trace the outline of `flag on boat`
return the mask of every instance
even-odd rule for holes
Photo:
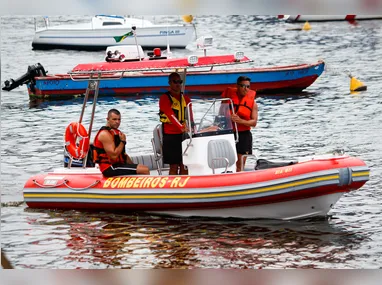
[[[133,35],[133,31],[131,31],[121,36],[117,36],[113,37],[117,43],[123,41],[126,37],[131,36]]]

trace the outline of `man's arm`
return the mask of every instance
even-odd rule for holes
[[[254,102],[254,103],[251,114],[251,119],[249,120],[245,120],[241,118],[236,114],[233,114],[231,117],[232,121],[243,125],[252,127],[256,127],[258,118],[258,107],[256,102]]]
[[[107,131],[103,131],[99,134],[98,138],[101,143],[102,141],[103,147],[108,156],[111,160],[116,160],[118,157],[122,152],[125,146],[125,144],[121,142],[118,146],[118,147],[115,146],[113,136]],[[121,141],[126,141],[126,138],[124,134],[120,134]]]
[[[128,154],[126,154],[127,160],[126,160],[128,164],[135,164],[132,160]]]

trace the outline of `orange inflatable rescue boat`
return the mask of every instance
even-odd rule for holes
[[[85,70],[76,72],[88,77],[89,85],[78,124],[72,125],[67,134],[69,143],[68,160],[65,167],[57,168],[50,172],[33,176],[24,185],[23,193],[26,204],[32,208],[139,211],[177,216],[199,216],[224,218],[228,217],[249,219],[266,218],[287,220],[322,216],[326,216],[343,194],[360,188],[369,180],[369,169],[361,159],[341,153],[327,154],[281,161],[270,161],[249,155],[243,172],[236,173],[235,129],[230,118],[230,112],[223,108],[234,110],[232,101],[226,98],[204,101],[192,100],[193,117],[189,117],[190,109],[188,109],[186,121],[189,131],[182,144],[184,164],[188,167],[188,175],[170,176],[161,156],[161,124],[154,128],[152,141],[153,153],[138,155],[131,158],[137,163],[148,165],[152,171],[150,175],[123,176],[107,178],[102,175],[98,167],[83,163],[88,157],[89,143],[97,99],[101,70]],[[89,96],[89,88],[94,92],[93,107],[88,131],[84,130],[81,123]],[[188,65],[204,67],[215,64],[200,62],[196,65],[195,57]],[[227,57],[227,65],[237,62]],[[185,77],[187,68],[186,62],[182,67]],[[194,105],[199,103],[203,105],[199,109]]]

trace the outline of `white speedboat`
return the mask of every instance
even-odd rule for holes
[[[71,25],[60,25],[54,26],[49,24],[48,18],[44,17],[45,23],[45,27],[36,30],[32,45],[32,49],[53,49],[57,48],[64,49],[89,50],[105,50],[107,46],[136,44],[134,34],[135,33],[140,45],[144,48],[150,49],[155,48],[165,48],[169,45],[173,48],[185,48],[189,42],[193,39],[194,31],[194,25],[190,23],[175,25],[155,24],[147,20],[140,18],[134,18],[111,15],[97,15],[92,18],[90,23]]]

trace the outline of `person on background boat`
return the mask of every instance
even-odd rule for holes
[[[163,162],[170,165],[169,175],[189,174],[182,161],[182,142],[184,138],[183,134],[188,131],[185,119],[185,115],[187,104],[191,102],[190,98],[182,93],[182,85],[183,81],[178,73],[174,72],[168,76],[169,91],[162,95],[159,100],[159,111],[160,121],[162,122],[163,138]]]
[[[228,87],[222,94],[222,98],[230,98],[233,102],[235,114],[231,115],[232,122],[236,122],[239,138],[236,147],[238,158],[236,165],[236,171],[239,172],[244,168],[246,157],[243,160],[243,165],[241,165],[243,155],[248,154],[252,154],[252,150],[253,140],[251,130],[252,127],[256,127],[258,118],[258,107],[255,101],[256,96],[256,92],[250,89],[250,78],[243,76],[238,76],[236,88]]]
[[[150,174],[149,168],[147,166],[139,164],[134,164],[130,157],[125,153],[126,135],[118,129],[121,122],[121,113],[116,109],[112,109],[108,111],[107,119],[107,124],[100,129],[96,135],[94,141],[94,151],[93,149],[94,162],[99,164],[100,169],[104,176],[109,177],[125,175],[146,174],[144,175]]]

